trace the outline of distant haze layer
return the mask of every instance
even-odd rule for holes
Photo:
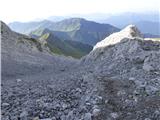
[[[159,4],[160,4],[159,0],[136,0],[132,1],[128,0],[111,0],[113,1],[107,0],[58,0],[5,0],[1,0],[0,15],[0,19],[8,23],[11,22],[16,21],[20,21],[24,22],[32,20],[39,18],[40,19],[46,18],[50,16],[64,16],[74,14],[89,14],[98,13],[113,14],[125,12],[142,12],[155,11],[159,11]]]

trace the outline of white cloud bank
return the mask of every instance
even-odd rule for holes
[[[0,10],[0,19],[7,23],[13,21],[27,21],[32,20],[38,18],[46,18],[50,16],[56,15],[60,15],[79,14],[98,13],[109,13],[111,14],[123,12],[137,12],[150,11],[154,11],[159,10],[160,6],[159,7],[160,3],[159,0],[0,0],[0,5],[1,3]]]

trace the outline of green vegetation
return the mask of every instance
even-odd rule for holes
[[[87,54],[92,50],[92,46],[96,44],[98,42],[114,32],[120,31],[119,30],[119,29],[115,27],[108,24],[102,24],[91,21],[88,21],[84,19],[80,18],[73,18],[69,19],[66,19],[62,21],[54,23],[49,21],[43,21],[38,23],[34,23],[30,26],[35,29],[30,33],[30,36],[37,39],[38,38],[43,45],[47,45],[53,53],[66,55],[67,56],[71,56],[77,58],[79,58]],[[25,25],[28,26],[30,25]]]
[[[36,30],[31,32],[31,34],[33,34],[37,36],[41,36],[43,32],[43,29],[38,29]]]
[[[21,23],[14,23],[10,24],[10,27],[14,30],[21,33],[30,34],[33,38],[33,34],[35,39],[37,35],[38,36],[42,36],[41,35],[50,31],[59,38],[63,40],[68,40],[77,41],[81,42],[85,44],[94,45],[98,42],[114,32],[120,31],[119,30],[119,29],[111,25],[107,24],[102,24],[91,21],[88,21],[84,19],[80,18],[69,18],[71,19],[66,19],[59,22],[55,22],[47,21],[47,20],[39,22]]]
[[[80,58],[85,55],[89,53],[92,49],[92,46],[81,43],[76,41],[66,40],[62,40],[60,39],[52,33],[51,32],[50,30],[49,33],[43,32],[41,32],[45,34],[42,34],[39,38],[39,39],[41,42],[41,43],[45,42],[46,43],[42,45],[48,46],[51,51],[56,54],[68,56],[71,56],[75,58]],[[47,31],[49,30],[44,30]]]
[[[43,35],[42,34],[41,39],[42,39],[46,40],[49,36],[49,33],[47,33]]]

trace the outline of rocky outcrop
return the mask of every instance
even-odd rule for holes
[[[77,61],[73,59],[60,56],[52,55],[43,47],[41,52],[37,48],[35,43],[29,44],[28,38],[24,43],[21,43],[21,47],[15,43],[19,38],[19,36],[25,37],[13,32],[6,26],[3,27],[2,31],[2,90],[2,120],[15,120],[19,119],[28,120],[134,120],[160,120],[160,46],[160,42],[151,40],[145,40],[142,38],[140,33],[135,26],[132,25],[119,32],[111,35],[95,46],[93,51],[80,61]],[[31,47],[32,44],[35,47]]]
[[[130,25],[128,26],[119,32],[112,34],[111,35],[100,42],[97,43],[94,47],[94,49],[106,47],[106,46],[113,45],[121,41],[122,39],[127,38],[138,38],[142,37],[142,35],[138,29],[137,30],[136,26],[132,25]]]
[[[159,109],[160,105],[160,98],[159,94],[160,90],[160,72],[159,68],[160,60],[160,41],[150,40],[145,40],[139,35],[141,35],[135,26],[128,26],[123,30],[117,33],[111,35],[102,41],[97,44],[94,49],[86,58],[82,59],[82,63],[86,65],[90,64],[89,65],[90,69],[94,69],[93,72],[94,76],[99,76],[94,78],[98,81],[102,89],[100,93],[104,101],[101,105],[101,109],[105,111],[100,114],[100,119],[118,119],[122,120],[135,119],[160,119],[160,113]]]

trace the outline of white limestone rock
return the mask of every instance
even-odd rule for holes
[[[115,44],[121,41],[122,39],[127,38],[141,38],[142,36],[140,32],[135,25],[130,25],[128,26],[120,31],[121,32],[114,33],[109,36],[103,40],[99,42],[94,46],[93,50],[98,49],[96,48],[101,48],[111,45]]]

